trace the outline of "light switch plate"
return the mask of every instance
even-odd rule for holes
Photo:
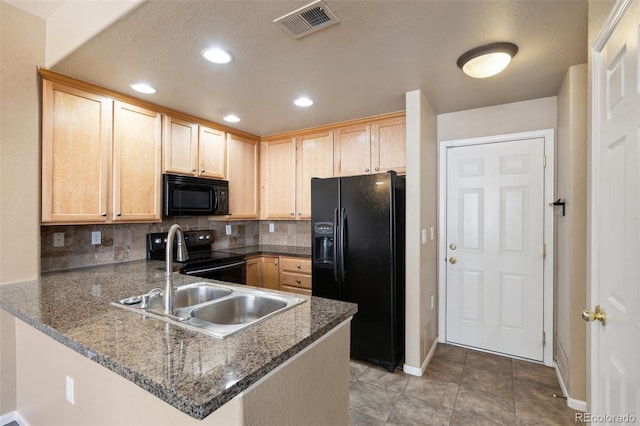
[[[74,381],[71,377],[67,376],[66,377],[66,399],[70,404],[74,405]]]
[[[101,244],[101,231],[92,231],[91,236],[91,244],[93,245],[97,245]]]
[[[53,247],[64,247],[64,242],[65,236],[64,232],[55,232],[53,235]]]
[[[423,245],[427,243],[427,231],[426,229],[422,229],[421,232],[421,242]]]
[[[232,231],[231,230],[231,225],[226,225],[225,229],[226,231],[226,235],[231,235]]]
[[[269,223],[269,232],[272,233],[274,232],[274,223]]]

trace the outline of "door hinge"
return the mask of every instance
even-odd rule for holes
[[[547,157],[545,154],[543,157],[543,168],[546,168],[547,164]]]
[[[544,346],[546,343],[546,335],[544,331],[542,331],[542,345]]]
[[[546,253],[547,251],[546,247],[546,243],[543,243],[542,254],[543,257],[546,257]]]

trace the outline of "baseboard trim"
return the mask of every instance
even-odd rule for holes
[[[10,423],[15,421],[16,422],[21,426],[29,426],[29,425],[20,415],[17,411],[13,411],[5,414],[1,415],[0,416],[0,425],[6,425]]]
[[[554,360],[553,366],[560,386],[563,394],[566,398],[567,404],[568,407],[578,411],[587,412],[587,405],[586,401],[574,399],[569,396],[568,391],[566,387],[564,379],[560,371],[556,362]]]
[[[408,365],[405,363],[403,366],[403,371],[408,374],[419,377],[423,375],[436,349],[439,342],[437,337],[436,337],[423,363],[419,368]]]

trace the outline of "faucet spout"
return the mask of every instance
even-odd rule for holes
[[[179,261],[184,261],[188,259],[188,255],[184,238],[184,234],[179,224],[173,224],[170,229],[167,236],[166,249],[166,278],[165,289],[163,297],[164,314],[173,315],[175,312],[175,290],[172,279],[173,265],[173,241],[177,235],[176,259]]]

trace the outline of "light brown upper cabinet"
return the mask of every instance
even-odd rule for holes
[[[199,175],[205,177],[222,179],[226,178],[226,133],[223,131],[199,125],[199,144],[198,149],[199,169]]]
[[[262,217],[266,219],[309,219],[311,214],[310,207],[310,182],[312,177],[324,178],[333,176],[333,131],[317,133],[264,142],[261,145],[261,178],[262,186],[261,197]]]
[[[222,179],[226,178],[226,132],[204,126],[195,123],[165,115],[164,122],[164,136],[163,140],[164,152],[163,172],[192,176],[197,176]]]
[[[113,221],[161,221],[162,184],[161,165],[161,115],[157,112],[118,101],[114,101],[113,188]]]
[[[400,174],[406,173],[406,156],[405,117],[381,119],[336,129],[334,176],[346,176],[385,172],[389,170],[394,170]]]
[[[45,79],[43,83],[42,176],[42,222],[50,224],[106,223],[120,221],[130,221],[143,222],[160,220],[161,186],[160,162],[161,136],[161,117],[159,113],[116,101],[111,98]]]
[[[233,219],[255,219],[259,217],[259,186],[258,182],[259,178],[259,142],[243,138],[229,133],[227,137],[227,178],[229,182],[229,207],[230,214],[228,218]]]

